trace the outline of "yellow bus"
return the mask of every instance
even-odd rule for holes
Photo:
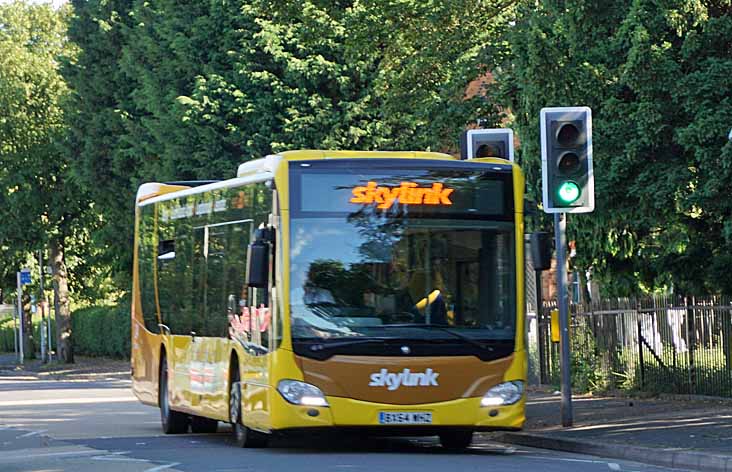
[[[517,164],[497,158],[460,160],[441,153],[322,151],[289,151],[241,164],[235,179],[211,182],[145,183],[138,190],[136,202],[132,319],[132,375],[134,392],[141,402],[159,407],[164,433],[215,432],[219,421],[231,423],[236,444],[243,447],[263,447],[273,434],[350,430],[360,434],[437,435],[445,449],[463,449],[470,444],[474,431],[518,430],[524,422],[527,357],[524,336],[523,176]]]

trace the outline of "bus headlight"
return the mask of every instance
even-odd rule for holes
[[[290,403],[297,405],[310,406],[318,406],[325,407],[329,406],[327,401],[323,393],[318,387],[304,382],[284,379],[278,383],[277,389],[284,399]]]
[[[524,388],[523,381],[511,381],[499,384],[490,389],[484,396],[481,401],[481,406],[485,407],[492,406],[498,406],[511,405],[519,401],[522,397]]]

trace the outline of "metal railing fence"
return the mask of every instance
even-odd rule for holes
[[[732,298],[718,296],[696,297],[654,296],[635,299],[615,299],[589,305],[571,305],[571,326],[570,330],[573,387],[579,390],[628,389],[664,393],[693,394],[732,397]],[[541,347],[537,350],[539,377],[543,383],[559,384],[559,345],[551,342],[549,312],[554,304],[545,304],[539,318],[538,335],[534,337]]]

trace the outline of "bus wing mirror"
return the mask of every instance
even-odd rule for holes
[[[269,280],[269,244],[261,240],[256,240],[248,246],[248,252],[247,275],[246,277],[249,287],[258,288],[267,288]]]

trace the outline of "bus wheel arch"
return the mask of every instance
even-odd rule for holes
[[[188,432],[189,420],[189,416],[183,413],[174,410],[170,407],[169,400],[168,383],[169,373],[167,360],[167,356],[164,346],[161,350],[158,390],[158,403],[160,408],[162,429],[165,434],[179,434]]]
[[[266,434],[255,431],[243,424],[242,398],[241,377],[238,356],[235,351],[232,351],[230,363],[229,382],[229,421],[232,425],[233,438],[235,445],[239,447],[250,448],[266,447],[270,437]]]

